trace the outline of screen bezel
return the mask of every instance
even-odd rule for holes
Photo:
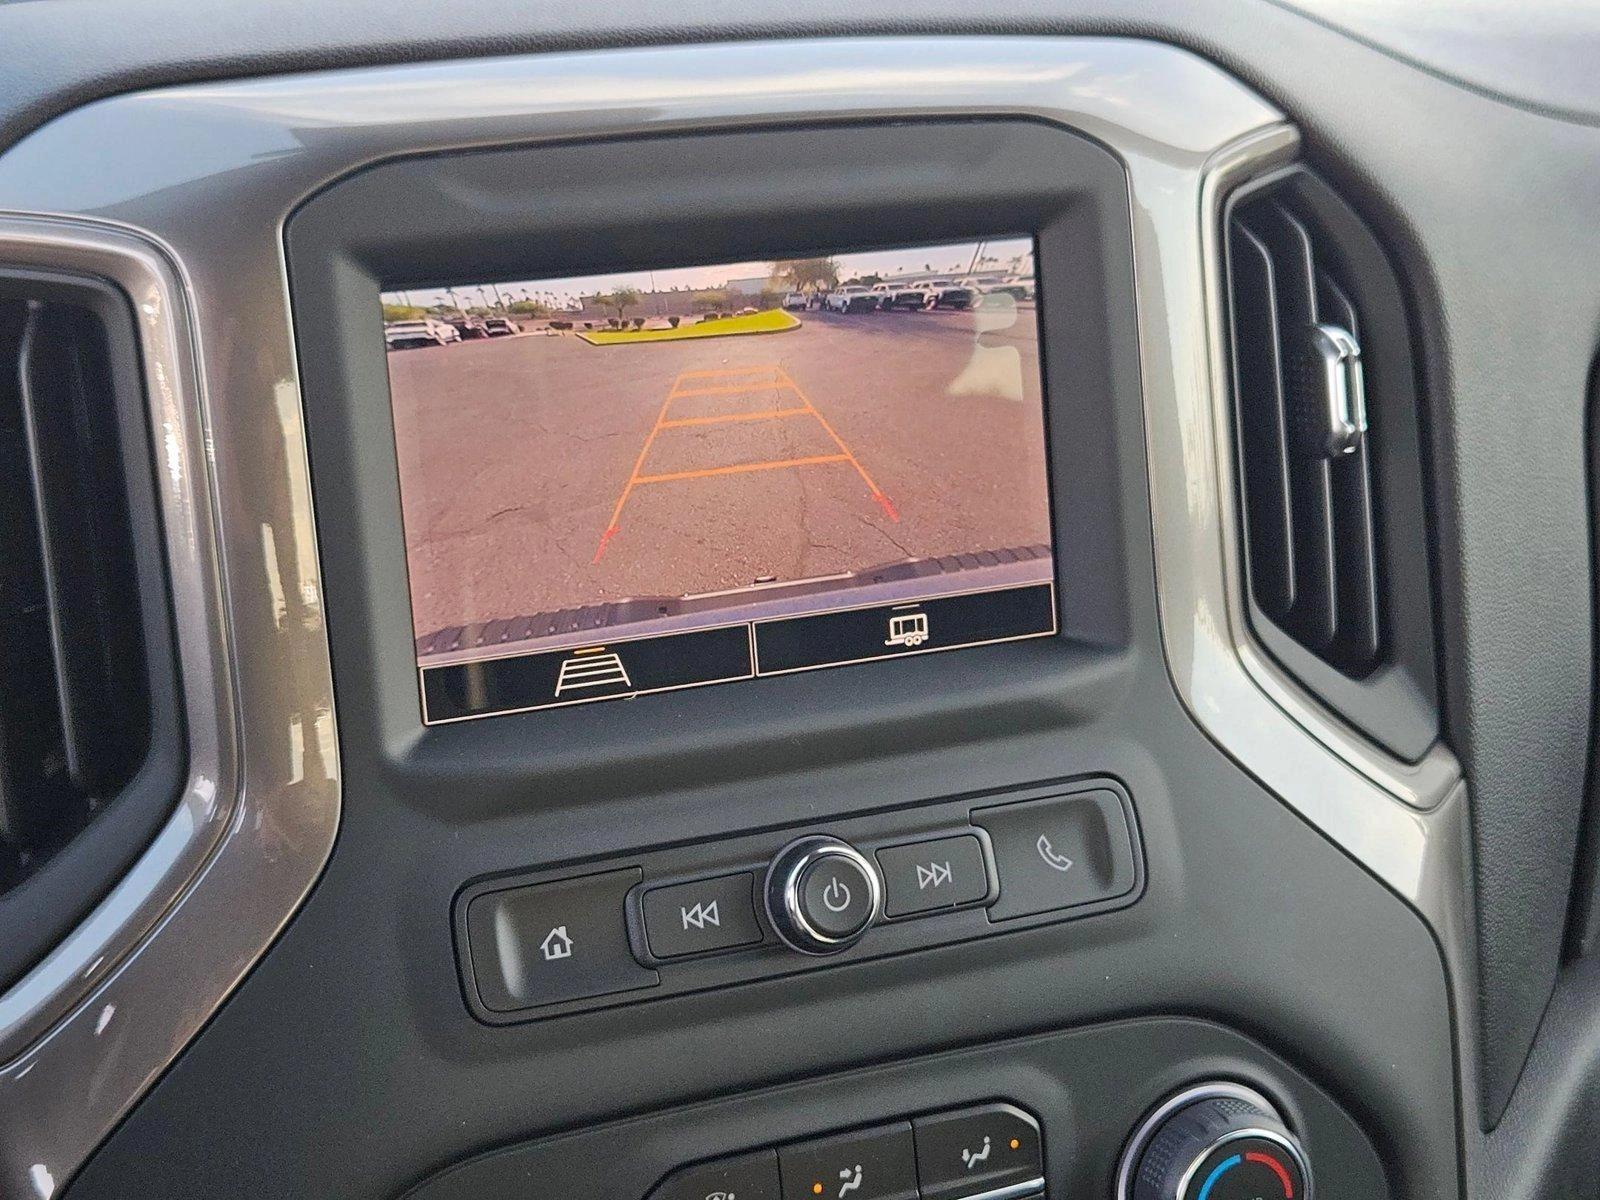
[[[778,620],[847,612],[866,608],[887,609],[893,604],[918,604],[949,598],[1006,591],[1022,585],[1007,585],[903,596],[892,602],[855,603],[849,591],[818,591],[812,605],[781,618],[771,617],[719,621],[692,629],[696,632],[747,628],[752,653],[749,673],[568,700],[551,699],[445,716],[430,711],[428,673],[474,663],[490,663],[578,650],[567,638],[554,647],[532,638],[514,649],[476,655],[450,664],[427,663],[418,655],[418,687],[424,725],[432,726],[621,699],[631,699],[805,671],[823,670],[925,654],[945,653],[1007,642],[1054,636],[1059,627],[1053,569],[1056,523],[1048,437],[1048,396],[1045,390],[1043,314],[1037,293],[1028,317],[1034,322],[1038,349],[1033,369],[1040,399],[1037,417],[1042,438],[1041,449],[1045,479],[1045,519],[1049,531],[1052,566],[1050,585],[1050,626],[951,645],[865,654],[837,661],[763,670],[754,649],[760,626]],[[921,243],[906,245],[859,245],[839,247],[777,247],[755,261],[832,257],[860,253],[919,255],[951,247],[952,243]],[[462,291],[518,286],[535,287],[559,279],[498,278],[445,279],[423,284],[412,284],[408,290],[436,291],[449,288]],[[596,632],[591,641],[604,641],[606,648],[675,635],[634,631],[626,623]],[[1037,233],[1030,230],[996,234],[983,241],[1028,241],[1030,270],[1036,281],[1039,252]],[[731,268],[742,264],[729,262],[677,262],[654,270]],[[606,277],[591,271],[563,278],[568,284],[602,280]],[[407,543],[407,584],[414,606],[416,579]],[[402,291],[388,288],[376,298],[386,305]],[[399,471],[399,488],[404,498],[409,485],[403,469]],[[716,341],[708,341],[707,354],[716,354]],[[390,379],[391,417],[394,403],[392,375]],[[467,629],[483,622],[460,622]],[[397,462],[401,458],[397,435]],[[406,527],[402,504],[402,530]],[[969,243],[953,243],[965,249]],[[951,555],[968,551],[950,550]]]
[[[421,807],[460,815],[525,808],[530,775],[570,784],[559,804],[640,787],[633,765],[650,761],[652,789],[684,779],[851,760],[874,735],[894,737],[909,750],[963,742],[970,721],[1069,727],[1087,718],[1082,691],[1097,692],[1129,650],[1130,606],[1145,603],[1150,571],[1128,191],[1121,162],[1084,136],[1032,118],[809,126],[645,136],[407,158],[369,167],[329,187],[293,215],[285,231],[342,726],[357,722],[383,752],[370,766]],[[422,722],[379,294],[463,278],[536,278],[754,258],[782,247],[914,245],[1034,231],[1059,630],[1052,637],[699,688],[622,704],[586,704],[426,728]],[[444,778],[462,784],[446,802],[437,785]]]

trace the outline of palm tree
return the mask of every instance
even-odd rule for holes
[[[636,305],[640,302],[640,294],[633,288],[618,288],[611,293],[602,295],[596,297],[596,302],[599,306],[615,309],[619,323],[623,319],[626,309]]]
[[[839,284],[839,270],[837,262],[830,258],[810,258],[798,260],[781,261],[774,264],[774,275],[786,281],[792,290],[798,291],[831,289]]]

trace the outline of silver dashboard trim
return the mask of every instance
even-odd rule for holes
[[[1298,136],[1275,108],[1216,67],[1177,47],[1123,38],[922,37],[762,42],[525,56],[302,74],[175,87],[111,98],[65,113],[0,155],[0,211],[58,217],[73,230],[159,247],[172,279],[172,317],[192,316],[192,344],[174,344],[174,372],[194,353],[194,384],[171,378],[169,419],[179,422],[183,494],[214,503],[218,578],[205,608],[222,678],[231,665],[233,772],[212,780],[227,830],[207,866],[155,928],[70,1015],[0,1073],[0,1111],[30,1114],[0,1129],[0,1193],[51,1196],[212,1013],[298,903],[328,853],[338,816],[338,777],[328,660],[283,248],[284,221],[305,196],[357,168],[392,156],[512,143],[804,121],[987,115],[1025,115],[1072,128],[1112,149],[1129,178],[1158,597],[1168,670],[1193,719],[1241,766],[1413,905],[1438,932],[1461,996],[1470,931],[1458,926],[1465,802],[1458,764],[1441,748],[1413,766],[1393,761],[1346,729],[1255,648],[1242,622],[1220,343],[1219,200],[1231,186],[1293,158]],[[101,1014],[113,1012],[113,1040],[93,1033]],[[211,552],[206,527],[184,551]]]
[[[133,302],[154,444],[163,460],[157,473],[181,674],[189,772],[181,800],[146,852],[106,898],[59,945],[0,998],[0,1064],[15,1067],[13,1060],[87,990],[108,974],[128,942],[151,925],[220,838],[229,797],[218,789],[235,774],[231,707],[222,642],[208,596],[216,581],[215,566],[201,548],[212,544],[204,472],[196,472],[198,440],[188,402],[193,390],[192,362],[186,350],[187,319],[180,285],[157,249],[125,234],[58,221],[0,220],[0,263],[10,267],[54,269],[113,280]]]
[[[1043,1200],[1046,1181],[1042,1175],[1030,1179],[965,1196],[961,1200]]]
[[[313,556],[298,564],[302,586],[270,630],[254,621],[250,607],[229,602],[241,590],[259,592],[266,548],[283,536],[302,549],[314,546],[308,487],[289,488],[249,541],[219,522],[210,426],[197,367],[190,299],[175,263],[157,242],[129,230],[81,219],[0,216],[0,265],[70,271],[110,279],[130,298],[135,316],[154,453],[182,695],[188,776],[171,815],[130,870],[64,940],[0,998],[0,1195],[52,1197],[135,1100],[188,1042],[281,930],[322,869],[333,844],[341,804],[329,665]],[[260,450],[278,449],[283,470],[306,472],[300,425],[270,406],[254,415],[247,439]]]

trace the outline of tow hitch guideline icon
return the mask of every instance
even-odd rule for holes
[[[565,692],[613,686],[633,687],[630,678],[619,656],[613,652],[607,652],[604,645],[576,651],[561,664],[554,694],[558,698]]]

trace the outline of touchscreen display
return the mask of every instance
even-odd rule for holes
[[[1033,239],[1009,238],[580,277],[458,284],[382,295],[417,659],[428,723],[608,699],[1037,636],[1057,628]]]

